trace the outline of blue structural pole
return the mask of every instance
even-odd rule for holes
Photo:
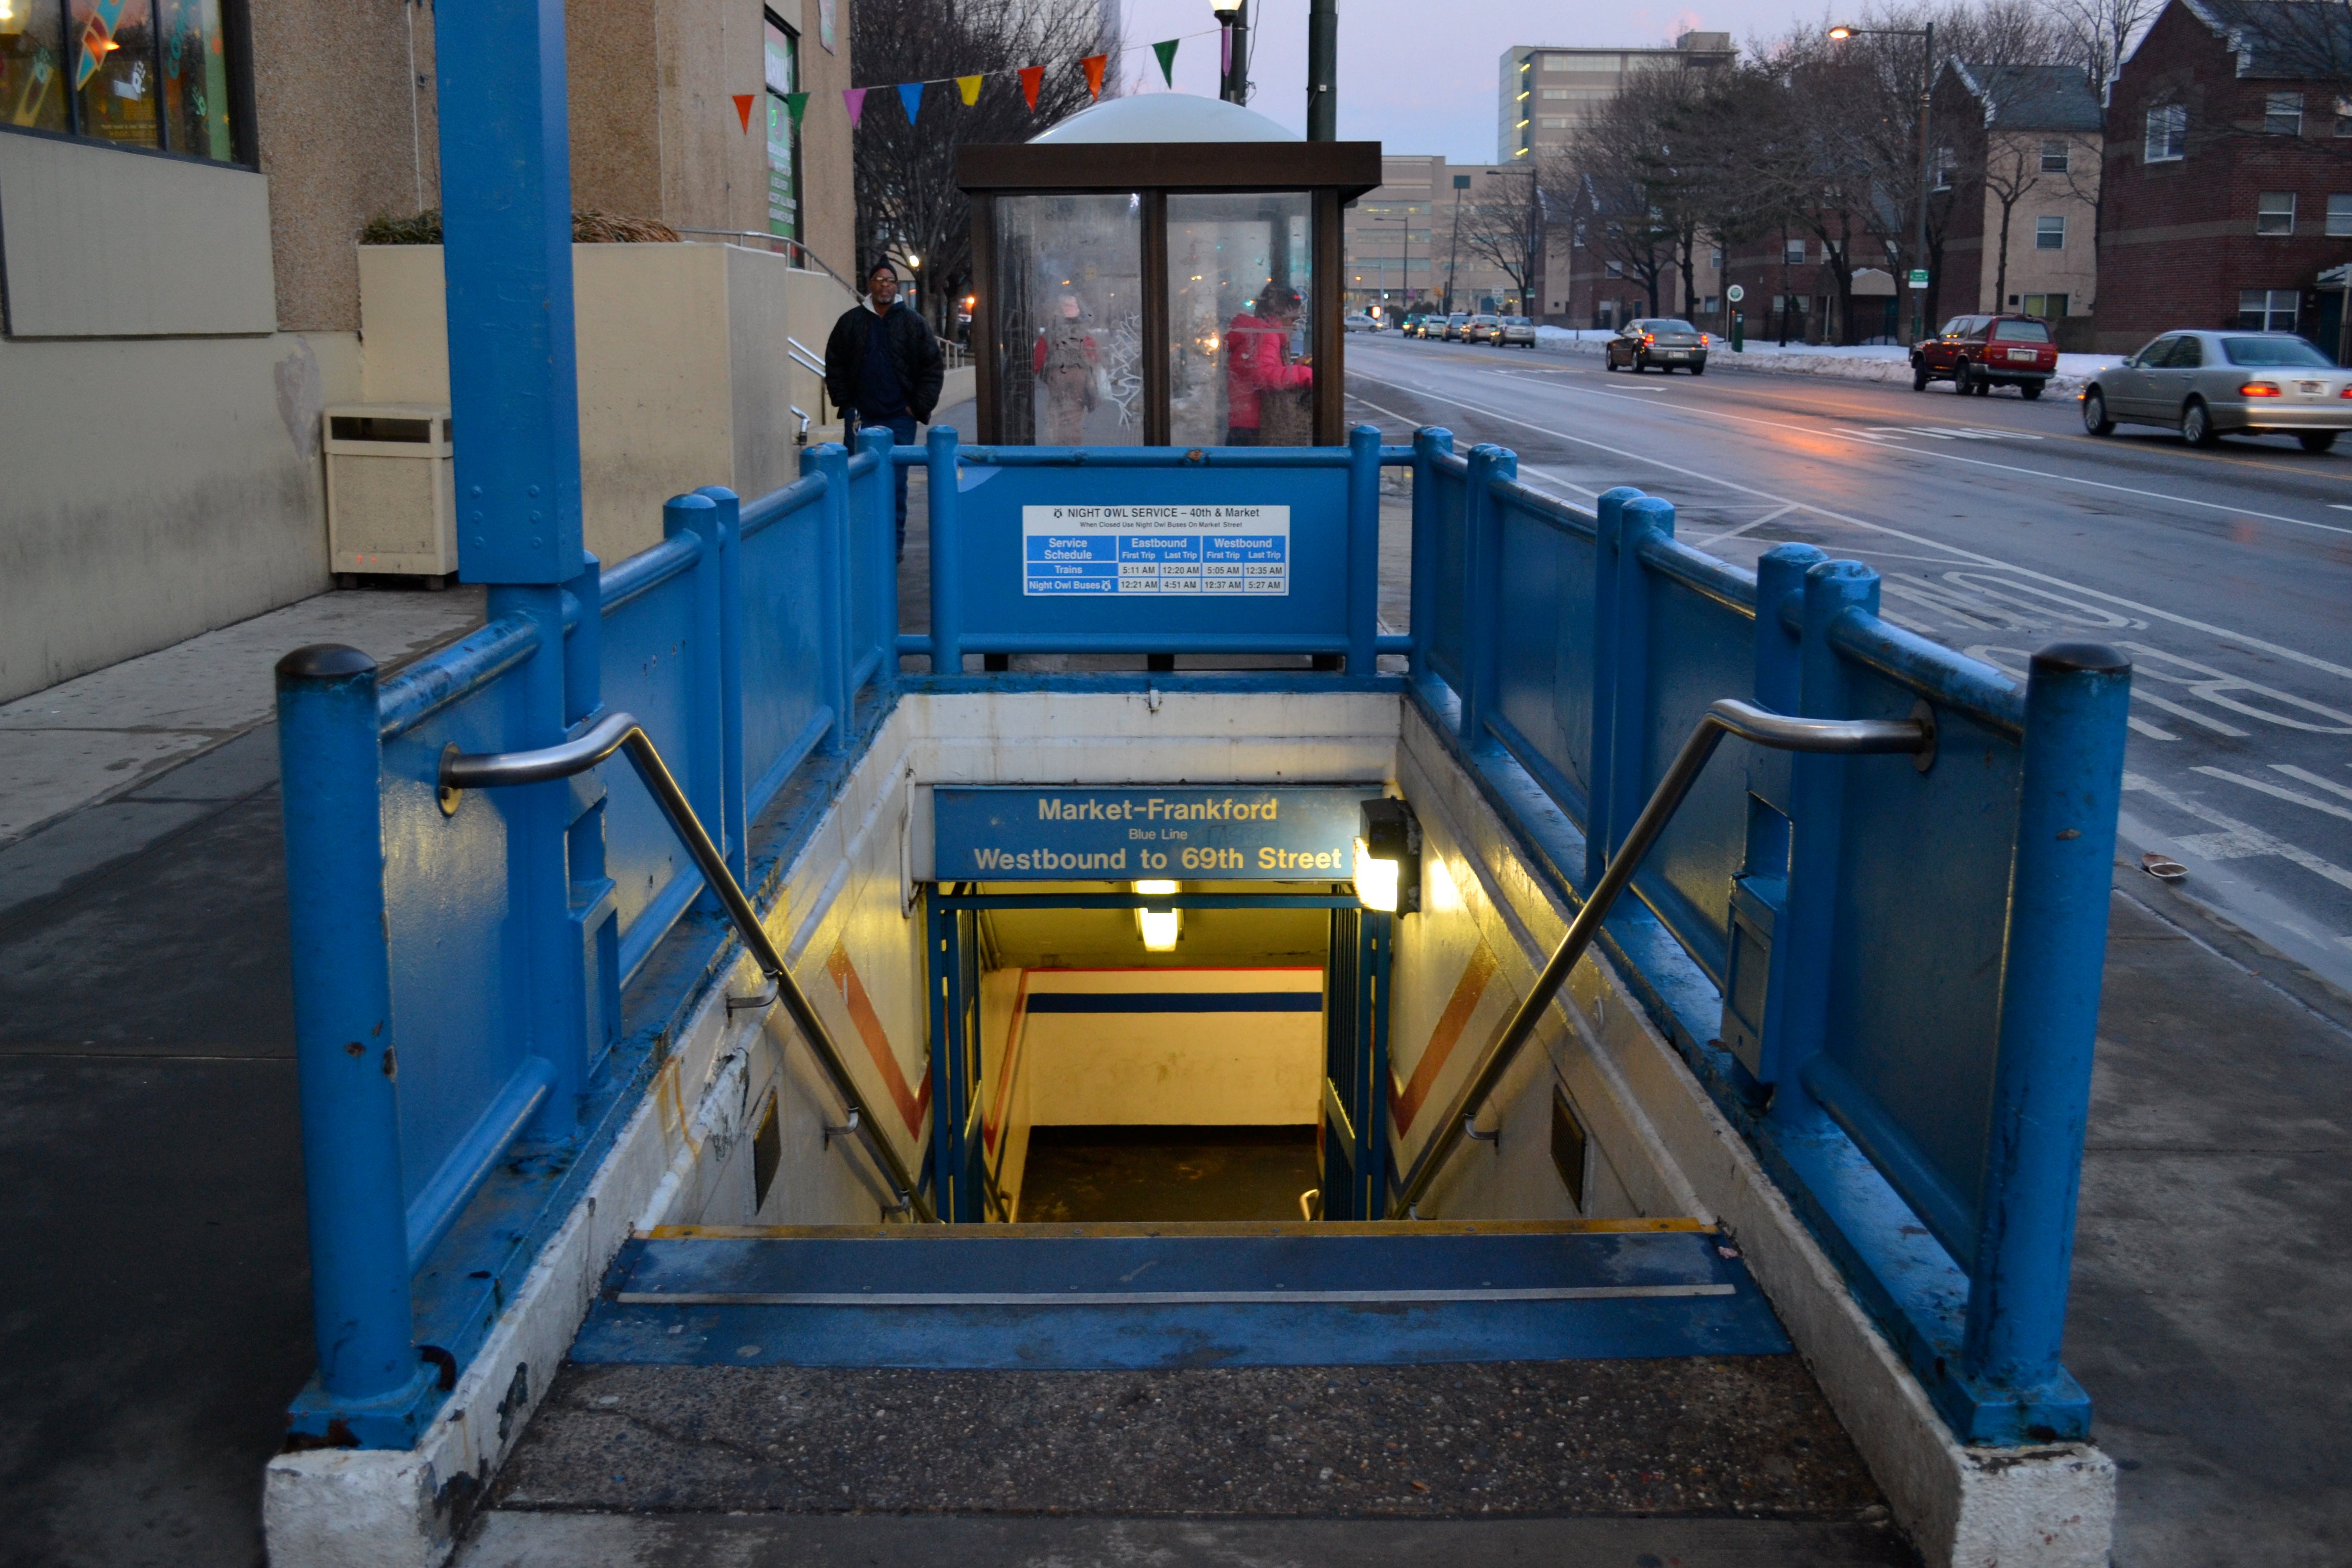
[[[316,1345],[321,1391],[340,1405],[397,1405],[420,1387],[425,1372],[413,1347],[409,1260],[399,1133],[396,1045],[392,1022],[380,807],[376,666],[356,648],[323,644],[293,650],[276,668],[298,1066]]]
[[[2129,659],[2102,644],[2060,643],[2037,651],[2030,664],[2016,855],[2011,877],[1990,1132],[1968,1310],[1964,1357],[1969,1373],[1996,1390],[2015,1390],[2026,1400],[2058,1375],[2107,926],[2131,672]]]
[[[1414,642],[1411,670],[1416,681],[1429,679],[1433,674],[1432,659],[1436,636],[1439,565],[1438,554],[1441,499],[1434,458],[1453,452],[1454,438],[1450,431],[1434,426],[1417,429],[1413,439],[1412,544],[1410,633]]]
[[[1620,639],[1617,628],[1622,575],[1618,568],[1623,507],[1643,495],[1633,487],[1615,487],[1596,499],[1596,530],[1591,625],[1593,644],[1586,833],[1585,888],[1596,887],[1606,868],[1612,838],[1610,816],[1619,705],[1616,698]]]
[[[875,673],[878,689],[887,690],[896,672],[896,576],[898,564],[895,496],[897,471],[894,436],[887,426],[861,426],[858,450],[874,455],[874,464],[865,478],[862,502],[852,504],[852,534],[864,568],[852,574],[852,584],[864,580],[866,591],[854,606],[853,624],[865,628],[853,637],[852,670],[862,665],[869,654],[878,649],[881,656]]]
[[[719,552],[719,507],[712,498],[698,493],[671,498],[664,506],[665,537],[691,539],[699,549],[690,578],[695,609],[688,628],[692,652],[683,787],[705,829],[725,854],[728,848],[725,801],[720,783],[725,748],[722,602]],[[721,909],[714,890],[705,889],[700,907],[714,914]]]
[[[953,426],[933,425],[928,433],[926,496],[930,604],[931,671],[935,673],[961,674],[962,611],[960,524],[961,509],[957,461],[958,434]]]
[[[563,0],[468,0],[436,14],[441,174],[446,318],[462,575],[471,583],[560,584],[581,571],[582,536]]]
[[[716,507],[717,581],[719,603],[718,663],[721,734],[719,784],[725,831],[719,840],[737,882],[748,884],[746,851],[747,831],[743,743],[742,646],[740,533],[740,498],[729,488],[709,485],[696,491]]]
[[[1380,562],[1380,464],[1381,433],[1375,426],[1360,425],[1349,431],[1348,499],[1348,674],[1369,677],[1376,672]]]
[[[820,591],[820,691],[834,718],[825,742],[827,752],[838,752],[845,749],[853,722],[851,676],[853,667],[848,650],[851,616],[848,593],[851,499],[847,448],[836,443],[827,443],[805,449],[802,455],[803,474],[821,474],[825,483],[818,536],[817,578]]]
[[[1496,693],[1496,644],[1500,616],[1500,531],[1493,481],[1516,477],[1516,456],[1496,445],[1480,443],[1468,453],[1465,505],[1465,598],[1463,630],[1464,665],[1459,710],[1459,733],[1464,746],[1474,749],[1483,744]]]

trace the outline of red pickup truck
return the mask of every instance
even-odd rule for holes
[[[1915,345],[1911,358],[1915,391],[1925,391],[1932,380],[1950,379],[1958,394],[1986,395],[1994,385],[2014,385],[2027,400],[2038,398],[2057,365],[2057,349],[2050,324],[2040,318],[2007,315],[1965,315],[1948,321],[1939,335]]]

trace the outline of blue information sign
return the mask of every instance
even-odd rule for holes
[[[1352,876],[1352,843],[1360,829],[1360,804],[1382,793],[1377,784],[1286,788],[1118,786],[937,788],[934,792],[934,877],[940,880],[1121,880],[1166,878],[1185,880],[1346,880]]]

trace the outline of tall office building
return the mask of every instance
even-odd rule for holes
[[[1533,162],[1538,153],[1564,145],[1577,126],[1616,95],[1633,74],[1644,70],[1723,67],[1738,53],[1728,32],[1685,32],[1668,48],[1598,48],[1512,46],[1500,56],[1498,77],[1497,163]]]

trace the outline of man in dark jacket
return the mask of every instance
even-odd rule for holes
[[[845,430],[866,425],[889,428],[898,445],[913,445],[918,423],[929,421],[942,390],[944,369],[940,348],[921,317],[897,297],[898,280],[889,262],[877,260],[867,275],[868,295],[839,320],[830,334],[825,353],[825,382],[829,398],[844,413]],[[894,471],[898,549],[903,558],[908,506],[908,468],[899,465]]]

